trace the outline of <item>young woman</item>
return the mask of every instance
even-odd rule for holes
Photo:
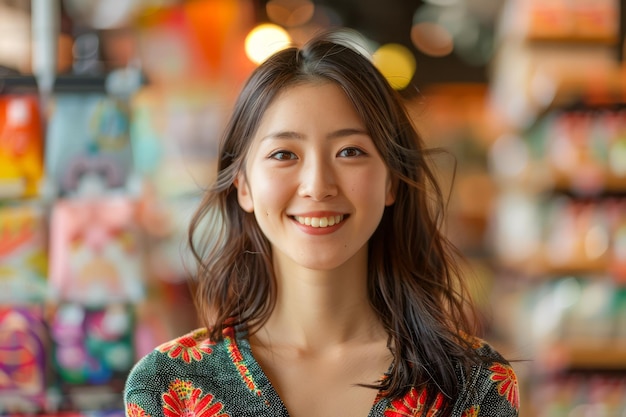
[[[125,392],[126,411],[129,416],[411,416],[502,417],[518,415],[519,398],[516,376],[509,364],[486,343],[472,336],[468,311],[453,248],[440,231],[443,199],[428,163],[428,154],[399,97],[369,59],[331,33],[314,38],[301,49],[291,48],[277,53],[255,69],[239,96],[221,146],[217,180],[206,195],[190,227],[190,243],[199,262],[197,306],[206,327],[160,346],[140,361],[129,375]]]

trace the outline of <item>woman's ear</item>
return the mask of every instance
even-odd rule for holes
[[[251,213],[254,211],[254,207],[251,193],[244,173],[240,171],[237,175],[233,183],[233,184],[237,190],[237,194],[238,202],[241,208],[245,211]]]
[[[398,181],[397,179],[390,176],[389,177],[387,181],[387,185],[385,203],[386,206],[391,206],[395,202],[398,185]]]

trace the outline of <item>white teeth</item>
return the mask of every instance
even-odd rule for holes
[[[337,216],[323,217],[311,217],[295,216],[296,220],[301,224],[314,227],[315,228],[322,228],[334,225],[340,223],[343,219],[344,215],[335,215]]]

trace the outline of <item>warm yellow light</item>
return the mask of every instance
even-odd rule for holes
[[[275,53],[290,46],[291,40],[289,35],[285,29],[277,25],[271,24],[261,24],[252,29],[245,39],[245,49],[247,57],[256,64],[260,64],[270,56]]]
[[[412,79],[416,69],[416,62],[414,56],[410,50],[404,46],[399,44],[390,43],[381,46],[373,53],[373,59],[374,63],[394,89],[401,90],[408,86]]]

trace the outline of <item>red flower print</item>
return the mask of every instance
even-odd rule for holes
[[[506,397],[507,401],[511,404],[513,408],[518,409],[520,400],[519,395],[518,381],[515,373],[511,366],[499,363],[495,363],[488,369],[492,371],[492,374],[490,377],[492,381],[497,382],[497,388],[498,392],[501,396]]]
[[[193,360],[197,361],[201,361],[204,354],[208,354],[212,353],[212,349],[209,347],[215,343],[213,343],[207,339],[207,333],[206,329],[200,329],[174,340],[161,345],[157,348],[160,352],[167,353],[170,358],[175,359],[179,357],[188,364]]]
[[[461,416],[462,417],[478,417],[480,408],[479,406],[472,406],[464,411]]]
[[[224,339],[227,345],[230,357],[233,363],[237,369],[243,381],[251,392],[255,393],[257,396],[261,396],[261,392],[255,383],[249,370],[245,363],[244,358],[236,343],[234,328],[230,327],[223,331]]]
[[[202,390],[193,386],[190,381],[184,381],[177,379],[169,385],[169,390],[162,395],[163,404],[163,412],[166,417],[229,417],[227,413],[222,413],[223,404],[219,402],[213,403],[214,395],[208,394],[203,396]]]
[[[415,388],[412,388],[403,398],[394,400],[387,408],[384,413],[384,417],[435,417],[441,409],[444,400],[441,392],[437,395],[434,406],[430,410],[424,409],[428,394],[426,390],[419,391]]]
[[[143,410],[139,405],[133,403],[129,403],[126,407],[126,415],[129,417],[150,417],[150,415]]]

